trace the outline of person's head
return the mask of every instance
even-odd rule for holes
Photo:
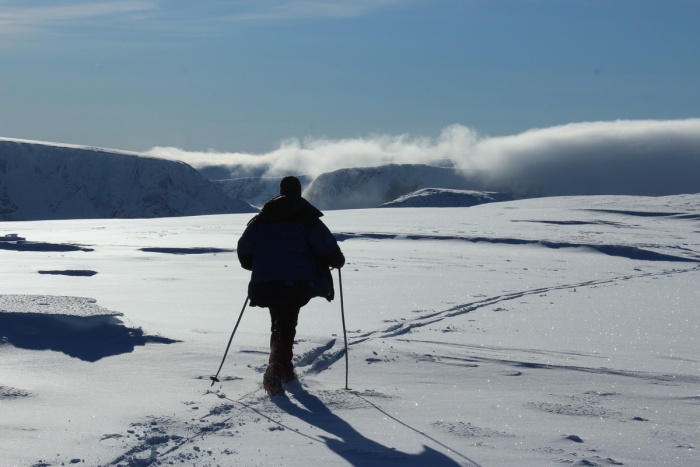
[[[301,183],[299,179],[293,176],[284,177],[280,183],[280,195],[291,197],[301,197],[302,192]]]

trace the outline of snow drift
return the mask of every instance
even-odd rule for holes
[[[214,184],[185,163],[170,161],[129,153],[93,148],[5,139],[0,139],[0,220],[27,220],[93,218],[141,218],[253,212],[253,208],[247,203],[229,198]]]
[[[40,295],[0,295],[0,328],[2,332],[2,342],[10,344],[18,348],[34,350],[53,350],[87,362],[94,362],[107,357],[132,352],[136,346],[142,346],[148,343],[158,343],[169,344],[177,341],[161,337],[145,335],[141,329],[126,327],[118,317],[123,314],[96,305],[96,300],[88,297],[79,297]]]

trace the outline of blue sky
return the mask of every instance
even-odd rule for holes
[[[669,120],[700,117],[700,0],[337,0],[295,1],[261,0],[150,0],[74,1],[0,0],[0,136],[141,151],[157,146],[171,146],[190,151],[237,151],[264,154],[290,138],[340,139],[387,135],[436,136],[455,123],[487,136],[513,135],[527,130],[579,122],[646,119]]]

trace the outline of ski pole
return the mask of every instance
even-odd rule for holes
[[[347,390],[349,390],[348,383],[349,365],[348,360],[348,348],[344,309],[343,294],[342,279],[341,268],[338,269],[339,283],[340,293],[341,313],[343,329],[345,352],[346,369],[345,388]]]
[[[234,336],[239,325],[245,309],[249,301],[249,297],[246,297],[244,304],[234,328],[230,338],[220,365],[217,372],[215,376],[211,376],[210,378],[212,381],[211,387],[217,382],[221,382],[219,381],[218,376],[223,366]]]

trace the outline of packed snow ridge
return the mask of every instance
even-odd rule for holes
[[[246,202],[229,198],[212,182],[184,163],[164,160],[131,153],[86,147],[33,142],[0,138],[0,220],[25,220],[99,218],[145,218],[252,212],[256,211]]]

